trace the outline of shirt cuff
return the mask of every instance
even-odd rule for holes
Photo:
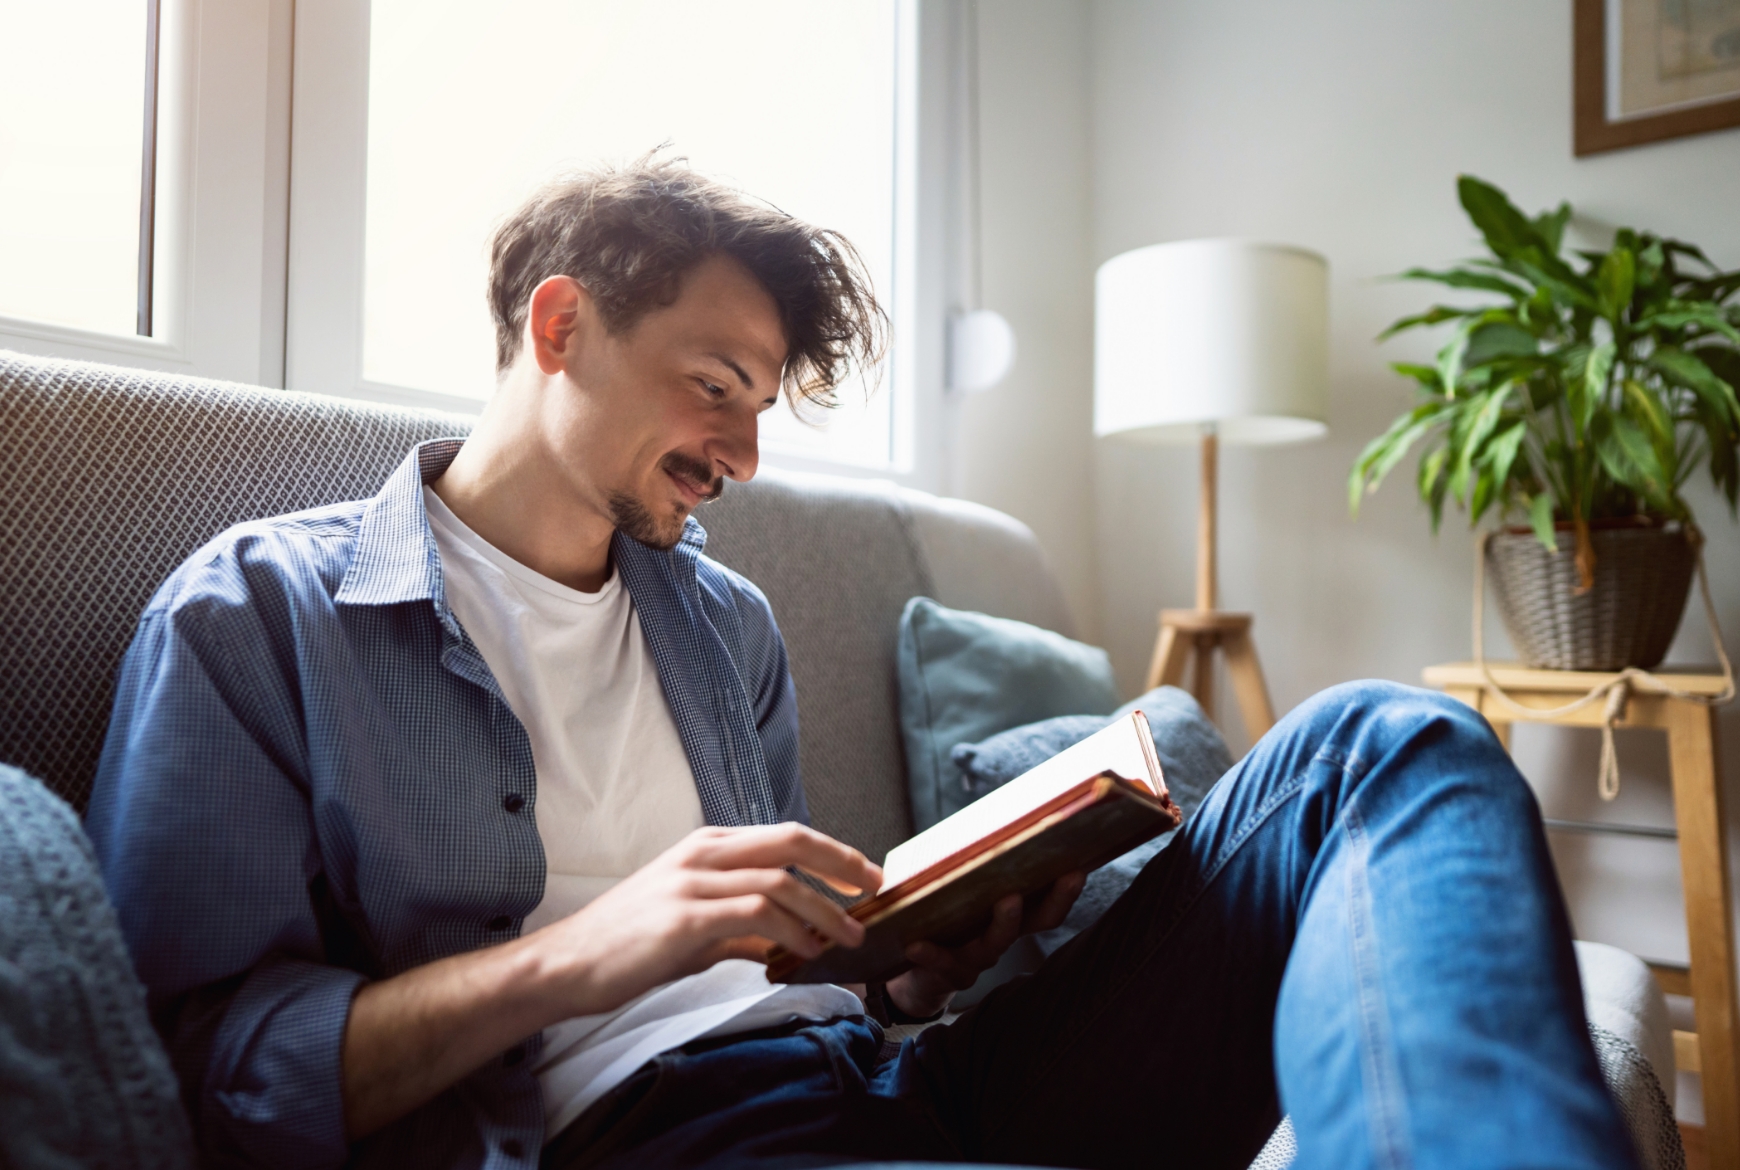
[[[231,1002],[216,1036],[202,1100],[201,1143],[208,1155],[216,1149],[235,1151],[250,1165],[308,1167],[341,1166],[349,1156],[343,1101],[342,1048],[351,1002],[364,977],[354,971],[298,960],[270,960],[253,969]]]

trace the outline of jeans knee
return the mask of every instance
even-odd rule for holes
[[[1340,744],[1347,753],[1368,767],[1408,743],[1427,738],[1434,742],[1433,750],[1464,758],[1486,758],[1506,766],[1493,769],[1495,784],[1526,787],[1484,717],[1466,704],[1443,693],[1384,680],[1362,680],[1336,685],[1307,700],[1292,715]]]
[[[1380,679],[1365,679],[1338,684],[1316,694],[1293,712],[1313,722],[1327,720],[1337,723],[1409,724],[1440,719],[1446,719],[1460,731],[1489,731],[1483,718],[1465,704],[1441,692]]]

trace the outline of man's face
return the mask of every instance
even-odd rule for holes
[[[715,255],[685,275],[676,302],[643,315],[630,329],[616,335],[583,326],[584,338],[563,361],[571,390],[551,421],[560,449],[554,453],[572,485],[626,534],[652,547],[669,548],[680,539],[686,518],[702,502],[719,496],[725,478],[748,481],[758,468],[758,415],[776,402],[787,347],[775,303],[758,281],[734,259]]]

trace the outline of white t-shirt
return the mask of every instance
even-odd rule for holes
[[[615,572],[596,594],[576,591],[512,560],[464,525],[431,488],[424,488],[426,510],[442,564],[447,602],[482,656],[530,738],[537,786],[534,814],[548,869],[543,899],[524,921],[524,934],[569,916],[705,822],[692,772],[629,593]],[[800,1017],[824,1019],[863,1010],[856,996],[839,987],[770,985],[760,964],[736,959],[650,991],[613,1012],[571,1019],[546,1029],[544,1049],[534,1067],[545,1099],[546,1141],[648,1059],[697,1038],[752,1030]]]

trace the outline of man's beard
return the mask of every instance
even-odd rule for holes
[[[675,546],[681,538],[685,527],[686,513],[662,520],[654,515],[640,499],[624,491],[613,491],[608,498],[612,518],[616,527],[626,535],[652,548],[666,550]],[[672,451],[660,461],[659,468],[694,486],[706,485],[701,502],[709,502],[719,497],[725,488],[723,476],[714,476],[710,464]]]

